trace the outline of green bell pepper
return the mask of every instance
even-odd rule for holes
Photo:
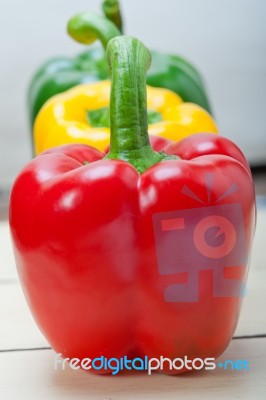
[[[62,57],[54,58],[43,65],[35,74],[30,84],[28,94],[29,113],[31,126],[33,126],[34,121],[41,107],[48,99],[54,95],[65,91],[76,85],[83,83],[93,82],[106,79],[109,77],[108,69],[104,54],[104,49],[110,39],[121,34],[122,26],[122,22],[118,0],[104,0],[103,5],[104,17],[91,13],[83,13],[74,17],[69,21],[68,28],[69,34],[77,41],[84,44],[90,44],[99,38],[103,48],[93,46],[74,58]],[[181,57],[173,55],[166,55],[152,50],[152,55],[153,63],[147,75],[147,84],[151,86],[167,88],[179,94],[183,101],[196,103],[204,108],[211,113],[211,110],[202,79],[198,71],[188,61]],[[87,40],[84,41],[84,31],[87,31]],[[78,31],[80,31],[82,38],[79,38]]]

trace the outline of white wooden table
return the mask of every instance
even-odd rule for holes
[[[27,307],[16,273],[8,231],[8,226],[6,222],[0,222],[0,400],[18,399],[37,400],[69,399],[103,400],[134,399],[216,399],[266,399],[266,243],[266,208],[260,208],[258,214],[258,222],[248,284],[248,294],[244,301],[242,311],[235,338],[220,359],[245,359],[250,362],[250,371],[233,371],[216,368],[215,371],[200,372],[173,377],[156,374],[150,376],[143,374],[108,376],[97,376],[81,371],[74,371],[67,367],[65,371],[54,370],[54,351],[50,349],[48,344],[36,326]]]

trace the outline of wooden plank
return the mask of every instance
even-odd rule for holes
[[[220,357],[220,361],[241,359],[250,362],[250,370],[225,370],[218,367],[213,371],[203,371],[172,377],[155,373],[150,376],[144,373],[110,376],[98,376],[80,370],[74,371],[67,365],[65,370],[54,370],[54,364],[55,352],[48,350],[0,353],[1,398],[11,399],[66,400],[81,399],[92,400],[150,400],[168,400],[181,399],[190,400],[194,399],[217,400],[231,399],[264,400],[266,396],[266,384],[265,380],[266,370],[266,338],[262,339],[234,340],[224,355]]]
[[[266,207],[258,207],[256,231],[253,246],[250,266],[252,268],[256,266],[257,267],[258,266],[262,268],[266,268],[266,253],[265,249],[266,243]]]
[[[255,267],[250,269],[249,277],[247,285],[247,294],[243,300],[242,307],[238,324],[235,334],[236,336],[249,335],[262,334],[266,334],[266,315],[265,311],[266,295],[265,287],[266,277],[266,267],[263,269],[259,267]]]
[[[0,280],[17,280],[18,278],[14,258],[9,231],[9,227],[7,221],[0,221]]]
[[[39,330],[33,319],[25,300],[22,290],[18,282],[6,284],[0,283],[0,322],[1,320],[0,329],[0,350],[7,349],[27,348],[48,346],[47,342]]]

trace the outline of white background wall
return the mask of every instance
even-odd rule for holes
[[[140,38],[148,47],[167,52],[178,53],[188,58],[198,66],[205,78],[216,116],[222,133],[231,138],[239,144],[253,163],[266,162],[266,4],[264,0],[121,0],[125,23],[126,33]],[[0,24],[1,28],[0,46],[0,187],[9,187],[19,170],[31,157],[26,105],[26,93],[28,82],[38,66],[50,57],[60,54],[73,55],[84,48],[73,42],[65,33],[66,21],[73,15],[81,11],[92,10],[100,12],[100,0],[47,0],[43,1],[25,0],[1,0]]]

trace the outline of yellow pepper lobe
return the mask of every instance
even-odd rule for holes
[[[110,130],[108,126],[92,126],[88,117],[89,112],[109,107],[111,85],[109,80],[93,83],[79,85],[65,92],[53,97],[46,102],[40,111],[35,121],[34,128],[34,133],[35,153],[38,154],[50,148],[64,144],[79,143],[90,145],[102,151],[106,149],[110,142]],[[208,112],[199,106],[191,103],[184,103],[178,95],[167,89],[147,87],[147,99],[148,111],[156,116],[152,121],[159,121],[149,124],[149,134],[160,136],[173,141],[178,141],[187,136],[203,132],[218,133],[218,129],[213,119]]]

